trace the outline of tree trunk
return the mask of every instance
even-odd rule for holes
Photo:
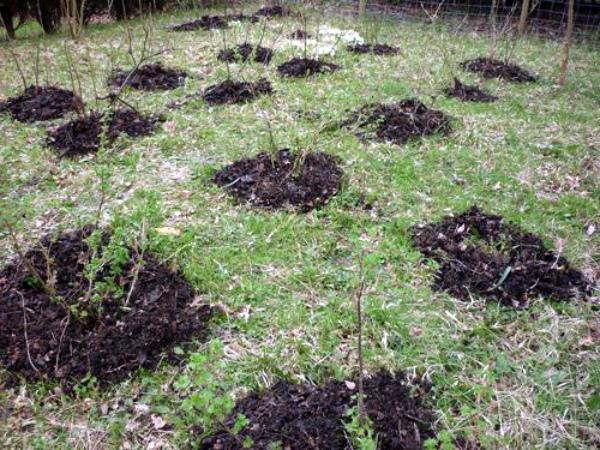
[[[5,29],[9,39],[15,39],[15,29],[14,29],[12,13],[8,6],[2,6],[0,9],[0,16],[4,25]]]
[[[359,16],[361,17],[365,15],[366,10],[366,6],[367,0],[359,0]]]
[[[523,0],[518,28],[518,33],[521,37],[525,32],[530,5],[530,0]]]
[[[568,7],[568,21],[564,44],[563,53],[563,58],[561,66],[561,70],[559,80],[559,85],[564,86],[566,79],[567,74],[568,64],[570,49],[572,42],[572,35],[574,24],[574,0],[569,0]]]

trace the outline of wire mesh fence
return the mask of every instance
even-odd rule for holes
[[[387,1],[366,1],[366,15],[382,15],[397,20],[421,20],[429,22],[440,20],[454,22],[465,30],[491,33],[501,28],[505,31],[517,31],[521,10],[521,2],[493,0],[391,0]],[[567,1],[551,0],[531,0],[530,9],[527,19],[525,31],[539,36],[556,39],[563,36],[567,27]],[[595,0],[575,2],[575,27],[573,35],[575,40],[596,47],[600,47],[600,0]],[[334,2],[328,2],[329,10],[344,14],[359,14],[359,2],[355,0],[339,0]]]

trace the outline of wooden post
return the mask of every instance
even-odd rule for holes
[[[521,36],[525,33],[529,11],[530,4],[530,0],[523,0],[518,28],[518,35]]]
[[[564,86],[566,79],[567,74],[568,64],[570,49],[572,42],[572,35],[574,24],[574,0],[569,0],[568,7],[568,21],[564,44],[563,53],[563,57],[560,74],[559,81],[559,86]]]

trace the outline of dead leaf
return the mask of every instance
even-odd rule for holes
[[[151,419],[154,427],[156,430],[160,430],[164,428],[167,424],[165,420],[161,417],[156,415],[151,415]]]
[[[356,388],[356,384],[354,382],[350,381],[345,381],[345,383],[346,387],[350,390],[354,390]]]
[[[596,228],[594,224],[590,222],[586,228],[586,232],[587,236],[592,236],[596,230]]]
[[[180,236],[182,231],[178,229],[173,227],[158,227],[160,228],[155,228],[155,231],[160,235],[176,236]]]

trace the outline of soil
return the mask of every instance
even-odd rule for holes
[[[16,259],[0,271],[0,366],[8,370],[8,386],[18,383],[20,377],[30,380],[56,380],[70,386],[88,375],[95,377],[99,383],[119,382],[141,367],[153,369],[173,346],[205,335],[207,321],[212,313],[208,306],[190,307],[194,297],[192,287],[179,272],[175,272],[150,255],[144,255],[141,265],[137,249],[127,248],[129,254],[118,275],[107,267],[96,275],[96,286],[112,278],[123,294],[119,296],[107,291],[98,298],[89,296],[87,268],[94,253],[86,241],[95,228],[86,226],[81,229],[60,234],[57,238],[48,235],[24,255],[25,260]],[[56,297],[51,296],[27,266],[26,259],[46,285],[52,285]],[[109,233],[104,233],[98,256],[102,254],[110,240]],[[129,304],[124,304],[130,291]]]
[[[467,85],[462,83],[456,78],[454,78],[454,82],[452,87],[445,90],[445,92],[448,96],[455,97],[463,101],[480,102],[493,102],[499,99],[498,97],[485,93],[476,86]]]
[[[279,17],[292,15],[292,12],[287,8],[280,6],[266,6],[259,9],[254,15],[261,17]]]
[[[337,194],[341,187],[343,171],[339,165],[340,161],[337,157],[324,153],[307,153],[300,159],[288,149],[283,149],[274,154],[262,153],[253,158],[239,160],[216,173],[214,180],[217,185],[226,189],[229,194],[241,200],[248,201],[258,206],[270,208],[281,208],[291,205],[304,211],[308,211],[326,204],[331,197]]]
[[[101,144],[102,122],[102,115],[93,113],[87,116],[82,117],[48,131],[47,144],[58,150],[60,157],[71,157],[96,152]],[[117,110],[109,121],[107,138],[109,143],[113,143],[121,133],[125,133],[131,137],[139,137],[152,134],[157,129],[157,123],[159,119],[153,116],[143,116],[132,110]]]
[[[513,82],[532,82],[537,81],[537,77],[518,66],[514,64],[506,63],[495,59],[482,57],[462,62],[461,67],[465,70],[475,73],[481,74],[485,79],[498,78]]]
[[[526,307],[531,298],[541,296],[556,300],[585,299],[591,294],[592,287],[580,271],[573,269],[565,258],[547,249],[541,238],[533,234],[524,232],[514,225],[506,222],[500,216],[484,214],[475,206],[457,217],[447,216],[438,223],[418,226],[412,229],[414,246],[426,256],[438,262],[440,266],[435,284],[436,288],[445,290],[459,299],[470,300],[472,294],[495,299],[508,306]]]
[[[399,53],[399,48],[391,46],[387,44],[373,44],[375,45],[367,44],[355,44],[353,45],[349,45],[347,48],[348,51],[361,54],[372,53],[376,55],[384,56],[389,55],[395,55]]]
[[[221,16],[213,16],[205,15],[199,19],[189,22],[174,26],[170,29],[173,31],[193,31],[199,29],[207,30],[218,29],[223,29],[228,27],[228,18]]]
[[[137,68],[131,76],[127,80],[130,71],[124,70],[116,70],[109,79],[108,84],[115,87],[121,87],[126,79],[127,85],[135,89],[148,91],[161,90],[170,90],[178,88],[184,84],[187,73],[181,70],[165,67],[160,64],[148,64]]]
[[[312,35],[311,35],[305,31],[300,29],[297,29],[297,30],[290,34],[290,39],[296,39],[300,40],[313,38],[312,37]]]
[[[304,77],[319,73],[330,72],[337,71],[340,67],[332,63],[329,63],[318,60],[307,58],[298,58],[296,57],[284,63],[277,68],[279,75],[286,77]]]
[[[72,111],[81,111],[83,108],[83,101],[71,91],[51,86],[40,87],[31,85],[21,95],[7,99],[5,102],[0,102],[0,114],[5,112],[10,113],[13,118],[18,121],[28,123],[51,120],[59,118]]]
[[[404,144],[411,139],[437,133],[447,133],[451,131],[450,119],[441,111],[429,108],[417,100],[413,99],[406,99],[396,103],[382,104],[367,104],[355,112],[350,119],[342,123],[342,127],[354,124],[365,131],[358,133],[359,137],[366,139],[392,143],[398,145]]]
[[[240,414],[244,415],[250,422],[236,437],[226,431],[204,438],[201,443],[201,449],[225,450],[242,449],[241,441],[252,438],[252,448],[264,450],[275,448],[294,450],[316,449],[345,450],[352,448],[345,433],[344,424],[350,420],[346,414],[349,409],[356,406],[357,388],[350,389],[345,382],[333,381],[321,387],[309,383],[297,384],[281,381],[264,392],[254,392],[237,402],[233,411],[224,423],[224,429],[232,429]],[[434,414],[422,404],[422,385],[413,396],[403,376],[394,377],[390,374],[381,372],[365,381],[365,409],[379,438],[379,448],[390,450],[405,450],[422,449],[424,441],[435,436],[432,427]]]
[[[262,95],[272,94],[274,91],[271,84],[267,79],[263,78],[256,82],[250,82],[226,80],[218,84],[207,87],[203,95],[204,100],[211,105],[217,105],[231,103],[243,103],[248,102]]]
[[[254,54],[253,61],[267,65],[270,63],[273,55],[273,50],[269,48],[260,46],[254,47],[248,43],[243,43],[234,48],[221,49],[217,57],[219,60],[232,63],[237,62],[245,62]]]

